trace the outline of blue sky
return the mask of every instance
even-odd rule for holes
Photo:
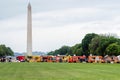
[[[77,43],[81,43],[81,41],[85,35],[85,34],[90,33],[96,33],[101,34],[112,33],[116,34],[120,37],[119,29],[120,31],[120,0],[30,0],[32,7],[33,28],[33,51],[42,51],[46,52],[57,49],[64,45],[72,46],[76,44]],[[16,52],[26,52],[26,38],[27,18],[27,8],[28,0],[0,0],[0,44],[5,44],[5,45],[10,47]]]

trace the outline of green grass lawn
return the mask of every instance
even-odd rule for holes
[[[120,78],[120,64],[94,64],[90,63],[92,64],[86,63],[88,64],[84,63],[0,63],[0,80],[119,80]]]

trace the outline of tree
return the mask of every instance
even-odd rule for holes
[[[48,55],[59,55],[57,54],[62,55],[66,55],[71,54],[71,50],[69,46],[62,46],[61,48],[57,49],[54,51],[49,52]]]
[[[65,55],[70,53],[70,47],[68,46],[63,46],[59,49],[60,53],[58,54],[62,55]]]
[[[111,44],[107,47],[105,51],[107,55],[116,55],[114,56],[120,55],[120,45],[117,44],[119,43],[113,43]]]
[[[90,45],[89,43],[89,48],[90,54],[96,55],[100,55],[99,50],[99,45],[101,38],[100,36],[97,36],[92,39]]]
[[[13,55],[14,54],[10,47],[6,47],[5,45],[0,45],[0,57]]]
[[[104,55],[102,56],[106,55],[105,52],[106,49],[110,44],[118,42],[119,43],[117,38],[116,38],[112,36],[106,36],[102,37],[102,39],[100,41],[99,48],[101,49],[98,51]]]
[[[50,51],[52,52],[48,52],[48,55],[54,55],[54,51]]]
[[[100,55],[105,56],[106,55],[106,51],[105,53],[107,47],[111,44],[117,42],[120,46],[120,42],[119,39],[114,37],[115,36],[109,35],[101,35],[97,36],[92,39],[90,44],[89,45],[89,50],[91,54],[96,55]]]
[[[82,48],[83,52],[85,55],[89,55],[89,44],[90,44],[92,39],[97,36],[99,36],[97,34],[93,33],[88,33],[90,34],[85,34],[87,35],[83,38],[82,43]]]
[[[81,44],[82,49],[81,50],[80,47],[80,45],[78,44],[74,46],[73,47],[72,51],[74,52],[72,53],[83,55],[83,54],[87,55],[91,54],[96,55],[102,55],[102,56],[106,55],[105,52],[105,50],[109,44],[116,42],[118,42],[119,46],[120,45],[120,41],[117,37],[116,39],[116,35],[114,38],[114,35],[110,34],[100,35],[92,33],[91,34],[87,34],[82,41],[82,46]],[[76,49],[79,49],[80,50],[78,50]],[[79,47],[79,48],[76,48],[78,47]]]
[[[83,55],[82,46],[82,44],[76,44],[76,45],[71,47],[72,52],[72,56],[74,54],[79,55]]]
[[[6,47],[6,55],[10,55],[13,56],[14,54],[14,53],[10,47]]]

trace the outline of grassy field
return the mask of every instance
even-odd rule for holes
[[[86,63],[88,64],[84,63],[0,63],[0,80],[119,80],[120,78],[120,64],[92,64]]]

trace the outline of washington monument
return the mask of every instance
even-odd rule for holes
[[[27,14],[27,52],[26,56],[32,56],[32,10],[31,6],[30,1],[28,1]]]

